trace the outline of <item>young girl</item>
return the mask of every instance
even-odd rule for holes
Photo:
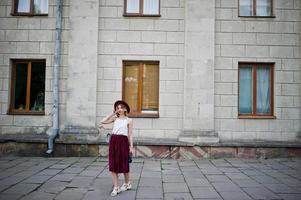
[[[128,190],[132,187],[129,180],[129,154],[133,152],[133,138],[132,134],[133,124],[132,119],[128,118],[127,115],[130,111],[129,105],[125,101],[119,100],[114,103],[114,110],[112,114],[105,117],[101,122],[101,123],[105,124],[109,124],[114,122],[112,134],[111,139],[109,145],[109,171],[111,172],[113,185],[114,185],[113,191],[111,192],[111,196],[115,196],[122,191]],[[120,188],[118,185],[118,173],[123,173],[124,175],[125,182]]]

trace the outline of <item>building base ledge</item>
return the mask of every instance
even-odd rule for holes
[[[279,147],[282,148],[286,147],[291,148],[301,148],[301,141],[263,141],[259,140],[247,141],[242,140],[228,141],[220,141],[216,143],[205,143],[200,142],[196,144],[194,143],[179,141],[176,139],[152,138],[134,138],[134,146],[168,146],[175,147],[173,146],[184,147],[191,147],[195,146],[206,147],[246,147],[259,148],[263,147],[268,148],[275,148]],[[62,144],[80,144],[107,145],[106,141],[104,137],[101,137],[97,134],[73,135],[75,134],[61,134],[55,141],[55,143]],[[0,137],[0,143],[10,142],[25,143],[47,143],[49,137],[45,134],[2,134]]]

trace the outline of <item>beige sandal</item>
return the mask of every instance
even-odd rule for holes
[[[126,184],[126,183],[123,184],[120,189],[122,191],[130,190],[132,187],[130,182]]]
[[[116,196],[119,192],[120,194],[120,188],[118,187],[114,187],[111,193],[111,196]]]

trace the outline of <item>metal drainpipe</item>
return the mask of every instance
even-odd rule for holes
[[[48,149],[45,153],[51,154],[53,151],[54,140],[58,134],[59,132],[59,69],[61,57],[61,40],[62,20],[62,0],[56,0],[56,21],[55,42],[54,62],[53,73],[53,99],[52,122],[53,122],[52,127],[47,131],[51,131],[51,132],[48,137]]]

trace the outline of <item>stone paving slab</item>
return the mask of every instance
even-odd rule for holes
[[[217,192],[213,187],[190,187],[190,190],[192,194],[193,198],[194,198],[198,199],[196,198],[205,199],[203,198],[211,199],[220,198],[220,196]]]
[[[274,193],[267,189],[263,187],[257,188],[251,187],[253,188],[243,188],[244,191],[248,194],[254,199],[281,199],[281,197],[280,197]]]
[[[165,193],[164,195],[164,199],[167,200],[193,200],[193,199],[190,193]]]
[[[154,187],[144,187],[140,186],[137,191],[137,195],[136,197],[141,199],[145,199],[154,198],[163,199],[163,192],[162,188]]]
[[[252,198],[245,193],[241,191],[223,191],[225,192],[220,192],[221,197],[225,200],[252,200]]]
[[[235,182],[238,186],[242,188],[245,187],[259,187],[261,186],[260,183],[259,183],[254,180],[250,179],[245,179],[247,180],[233,180],[233,182]]]
[[[89,191],[87,189],[79,188],[67,188],[64,190],[54,198],[57,200],[79,200],[83,199],[84,195]]]
[[[57,157],[53,158],[33,157],[0,157],[0,200],[78,200],[120,199],[125,200],[159,199],[172,200],[204,200],[209,199],[214,200],[249,200],[266,199],[301,200],[301,158],[283,159],[270,159],[266,160],[256,159],[235,159],[230,158],[222,159],[181,160],[161,159],[163,160],[135,158],[130,167],[131,172],[130,177],[132,184],[132,189],[128,191],[118,194],[117,197],[110,197],[110,193],[112,189],[111,175],[108,169],[108,162],[106,158],[86,157]],[[119,174],[119,186],[124,182],[123,174]]]
[[[195,178],[189,177],[191,178],[186,178],[185,180],[187,185],[190,187],[207,187],[211,186],[211,184],[207,179],[203,178]]]
[[[77,175],[75,174],[62,173],[58,174],[52,177],[51,180],[56,181],[69,182]]]
[[[67,186],[69,184],[68,182],[56,181],[50,181],[52,180],[48,181],[47,182],[40,186],[39,191],[42,191],[46,193],[57,194],[64,190]]]
[[[220,183],[212,183],[212,184],[214,187],[216,191],[221,192],[230,192],[230,191],[234,192],[241,191],[240,187],[236,185],[236,184],[232,182],[228,182],[224,183],[218,182]]]
[[[85,168],[77,167],[70,167],[62,171],[64,173],[77,174],[81,173],[84,169]]]
[[[34,175],[32,176],[22,182],[25,183],[34,183],[41,184],[45,182],[53,176],[39,175]]]
[[[176,193],[181,192],[185,193],[189,192],[189,190],[187,184],[183,182],[183,183],[178,182],[176,183],[163,183],[163,186],[164,192],[169,193]]]
[[[0,194],[0,199],[3,200],[16,200],[22,197],[24,195],[20,194]]]
[[[78,188],[89,188],[91,183],[93,182],[94,178],[95,177],[87,177],[81,176],[83,177],[78,176],[74,178],[67,187]]]
[[[185,182],[184,179],[183,175],[163,175],[163,182],[167,182],[165,183],[170,182],[168,183],[175,182]]]
[[[149,187],[153,186],[157,186],[161,188],[162,186],[162,179],[158,178],[141,178],[139,182],[139,186]]]
[[[29,193],[33,191],[40,186],[38,185],[40,184],[32,184],[20,183],[18,184],[13,186],[3,192],[5,194],[19,194],[24,195]]]
[[[49,193],[41,191],[35,191],[31,193],[30,194],[25,196],[22,198],[20,199],[23,200],[51,200],[55,198],[56,194]]]
[[[206,178],[211,182],[229,182],[230,180],[227,176],[223,175],[207,175]]]

